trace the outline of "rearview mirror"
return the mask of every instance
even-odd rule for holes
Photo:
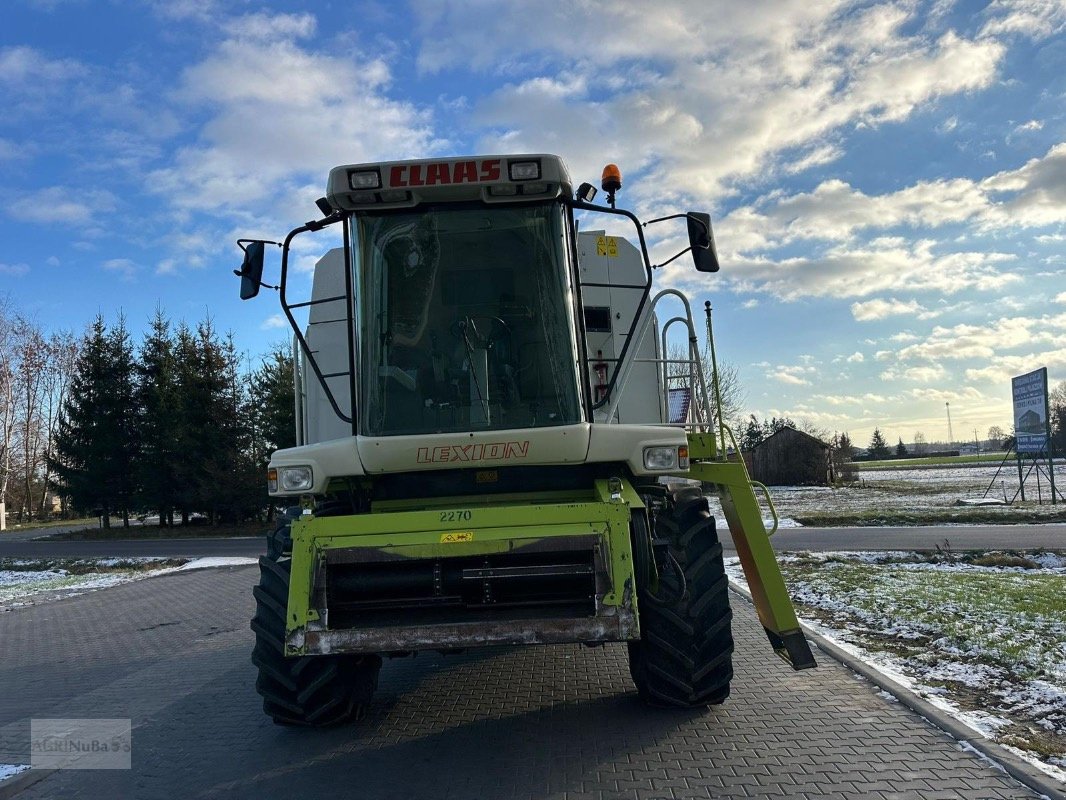
[[[686,216],[691,250],[696,269],[701,272],[718,272],[719,264],[709,214],[700,212],[689,212]]]
[[[256,240],[249,243],[244,249],[244,259],[240,271],[234,272],[241,277],[240,299],[245,300],[253,298],[259,293],[264,263],[264,242]]]

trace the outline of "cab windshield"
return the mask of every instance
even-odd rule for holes
[[[353,225],[359,344],[360,429],[365,436],[415,434],[555,426],[580,422],[581,412],[569,279],[565,258],[565,220],[562,207],[555,203],[525,206],[429,206],[409,212],[356,216]]]

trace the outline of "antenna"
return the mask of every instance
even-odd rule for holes
[[[948,441],[949,448],[953,444],[954,440],[950,412],[950,403],[946,401],[945,404],[947,416],[948,425],[949,429],[949,443]]]

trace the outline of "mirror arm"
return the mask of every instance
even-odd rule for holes
[[[694,221],[701,226],[709,240],[710,234],[709,227],[701,220],[693,216],[689,213],[679,213],[650,220],[641,224],[645,227],[658,223],[675,219],[679,219],[683,218],[690,221]],[[659,264],[651,266],[655,269],[661,268],[684,255],[692,251],[693,247],[689,246],[667,260]],[[700,249],[708,249],[709,246]]]
[[[646,227],[653,224],[679,218],[688,218],[688,213],[679,213],[650,220],[641,224]]]
[[[271,244],[280,247],[283,245],[279,242],[270,240],[250,239],[238,239],[237,243],[242,252],[246,252],[246,245],[251,243],[258,242],[265,244]]]
[[[665,261],[659,264],[652,266],[652,269],[658,269],[663,267],[674,261],[687,253],[691,252],[693,248],[691,246],[684,249]]]
[[[261,287],[276,290],[280,290],[280,285],[271,285],[261,281],[257,284]],[[238,277],[245,277],[241,270],[237,270],[233,270],[233,274]]]
[[[615,388],[620,370],[617,365],[622,364],[626,358],[633,340],[633,334],[649,299],[653,280],[652,268],[641,222],[633,213],[623,209],[600,206],[576,199],[566,199],[562,201],[572,209],[592,211],[602,213],[624,216],[632,221],[637,232],[647,280],[631,324],[629,333],[617,358],[616,367],[600,400],[592,403],[590,410],[595,411],[607,405]]]
[[[308,222],[288,233],[282,246],[282,253],[280,287],[280,302],[284,313],[298,341],[302,351],[324,391],[327,399],[334,412],[341,420],[350,424],[353,422],[353,417],[342,412],[320,368],[311,351],[286,299],[286,291],[289,249],[292,240],[301,233],[317,231],[346,218],[347,214],[343,212],[338,212],[320,220]],[[351,398],[354,407],[355,398]]]

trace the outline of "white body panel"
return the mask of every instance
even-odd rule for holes
[[[580,463],[585,461],[589,446],[591,424],[580,424],[515,430],[494,430],[481,432],[379,437],[357,437],[360,459],[367,474],[465,468],[493,468],[508,466]]]
[[[348,342],[346,302],[342,299],[309,306],[309,323],[305,333],[305,339],[323,374],[348,373]],[[328,441],[352,435],[351,425],[336,415],[329,402],[325,392],[306,359],[301,359],[302,407],[302,419],[297,422],[300,429],[297,441],[307,444]],[[334,297],[344,298],[346,292],[344,251],[341,247],[327,252],[315,266],[312,300]],[[345,374],[327,380],[340,409],[350,415],[351,405],[349,377]]]
[[[313,478],[312,494],[325,493],[330,478],[430,470],[473,468],[491,469],[503,466],[524,466],[585,463],[625,463],[634,475],[653,475],[644,466],[643,453],[646,446],[684,446],[687,441],[684,429],[653,425],[613,425],[584,423],[579,425],[509,431],[504,430],[473,434],[444,434],[432,436],[348,437],[276,451],[269,466],[311,466]]]
[[[609,323],[610,330],[587,330],[587,345],[589,358],[595,360],[601,351],[608,368],[608,376],[613,371],[624,346],[642,294],[641,290],[621,287],[643,285],[646,279],[642,256],[638,248],[624,238],[605,236],[603,231],[581,232],[578,237],[580,276],[583,283],[613,284],[613,287],[587,286],[581,289],[587,324],[593,316]],[[611,422],[627,424],[657,424],[665,421],[665,410],[662,406],[661,367],[654,361],[660,358],[657,330],[649,330],[638,345],[627,391],[623,391],[617,413]],[[607,422],[602,409],[596,412],[595,422]],[[590,366],[593,387],[597,384],[596,374]]]

